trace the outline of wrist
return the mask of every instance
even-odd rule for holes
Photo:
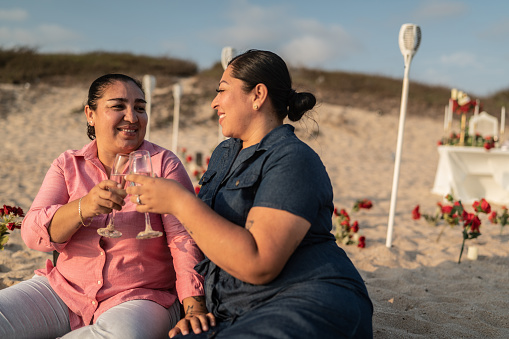
[[[78,214],[80,221],[80,222],[83,227],[87,227],[90,226],[93,220],[93,217],[91,217],[87,225],[86,222],[83,217],[82,208],[82,201],[83,197],[81,197],[78,202]]]

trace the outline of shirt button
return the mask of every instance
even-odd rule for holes
[[[93,306],[94,305],[97,303],[94,301],[91,302]]]
[[[101,284],[101,281],[96,282],[99,284]]]
[[[238,186],[240,182],[238,179],[235,183],[235,186]]]
[[[104,252],[100,252],[100,255],[104,255]]]

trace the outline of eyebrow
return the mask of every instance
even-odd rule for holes
[[[218,85],[221,85],[223,83],[227,84],[229,83],[225,80],[221,80]]]
[[[109,101],[116,101],[127,102],[129,101],[125,98],[113,98],[111,99],[106,100]],[[135,102],[138,103],[146,103],[144,104],[148,103],[143,99],[135,99]]]

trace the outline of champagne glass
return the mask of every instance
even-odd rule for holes
[[[129,160],[129,169],[130,173],[142,175],[147,176],[152,176],[152,167],[150,153],[145,150],[138,150],[130,153]],[[147,239],[159,237],[163,235],[163,233],[159,231],[155,231],[152,229],[148,212],[145,212],[145,230],[137,234],[136,239]]]
[[[129,166],[129,154],[116,154],[116,156],[111,170],[110,179],[120,184],[124,188],[126,182],[125,177],[128,172]],[[114,219],[116,211],[117,210],[113,209],[110,215],[108,226],[104,228],[100,228],[97,230],[98,234],[104,237],[115,238],[122,236],[121,232],[115,229],[114,224]]]

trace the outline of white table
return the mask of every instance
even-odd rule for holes
[[[434,185],[432,193],[444,196],[451,192],[455,198],[460,200],[464,203],[470,203],[481,198],[485,198],[489,202],[504,205],[509,203],[509,150],[494,149],[488,150],[481,147],[438,146],[439,160]]]

